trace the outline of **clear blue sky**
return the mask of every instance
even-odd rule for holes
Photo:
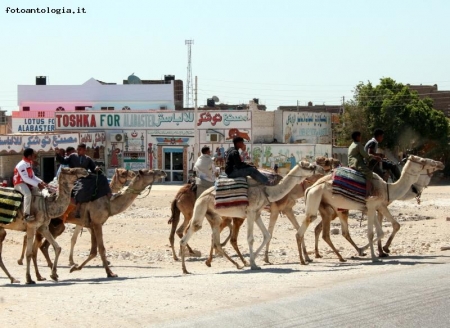
[[[229,0],[225,1],[209,0],[130,0],[126,1],[80,0],[2,0],[0,15],[1,50],[0,107],[9,110],[17,110],[17,84],[34,84],[35,75],[49,76],[49,84],[80,84],[92,77],[103,81],[119,83],[133,72],[142,79],[154,79],[173,73],[177,78],[186,79],[187,49],[184,43],[185,39],[194,39],[193,54],[193,75],[199,78],[199,104],[203,105],[208,97],[216,94],[224,103],[246,102],[254,96],[273,110],[279,105],[295,105],[298,99],[302,105],[310,100],[315,103],[338,104],[342,96],[351,97],[354,86],[360,81],[376,82],[382,77],[391,77],[400,82],[415,84],[438,84],[440,89],[450,89],[450,1],[417,0],[377,1]],[[19,14],[5,13],[8,6],[15,8],[85,8],[87,14]]]

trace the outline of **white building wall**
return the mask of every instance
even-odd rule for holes
[[[275,139],[279,142],[283,142],[283,113],[281,110],[278,110],[274,111],[274,139]]]
[[[252,122],[252,143],[269,143],[273,141],[274,135],[274,121],[275,113],[272,111],[253,111]]]

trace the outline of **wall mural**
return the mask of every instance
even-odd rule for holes
[[[331,143],[331,114],[327,113],[296,112],[295,112],[283,112],[283,143],[310,143],[314,144],[319,143]]]

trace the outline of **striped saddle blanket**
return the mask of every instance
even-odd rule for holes
[[[332,193],[340,195],[360,203],[365,204],[366,192],[366,180],[363,174],[359,172],[349,168],[345,167],[341,167],[334,170],[333,172]]]
[[[16,218],[17,212],[22,203],[23,195],[12,188],[0,187],[0,222],[5,223],[10,223]]]
[[[242,177],[236,178],[229,178],[225,176],[221,176],[216,179],[215,186],[216,195],[215,196],[215,208],[223,208],[235,206],[247,206],[249,202],[248,201],[248,186],[247,179]]]

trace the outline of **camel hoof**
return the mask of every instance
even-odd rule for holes
[[[244,267],[245,266],[236,265],[236,266],[238,270],[242,270]]]
[[[211,262],[209,261],[205,261],[206,266],[211,267]]]
[[[383,249],[384,252],[386,253],[390,253],[390,249],[388,247],[384,246]]]
[[[265,264],[269,265],[273,265],[273,263],[268,260],[266,261],[265,259],[264,263],[265,261]]]
[[[364,251],[360,250],[358,253],[359,256],[365,256],[368,254],[364,253]]]
[[[54,281],[58,281],[58,275],[57,274],[53,274],[49,276],[51,277],[50,278]]]
[[[261,267],[254,265],[255,266],[251,266],[251,270],[261,270]]]
[[[46,278],[42,277],[37,277],[37,280],[40,281],[46,281]]]
[[[79,265],[78,264],[72,261],[69,261],[69,266],[71,267]]]
[[[80,270],[77,265],[75,265],[70,269],[70,273],[72,273],[72,272]]]
[[[244,262],[244,266],[246,267],[250,267],[250,264],[248,262]]]
[[[192,274],[189,272],[185,269],[183,269],[183,274]]]
[[[16,283],[20,283],[20,281],[14,278],[12,278],[10,279],[12,284]]]
[[[28,280],[27,279],[26,284],[31,284],[29,285],[33,284],[36,284],[36,282],[32,280]]]
[[[23,260],[20,259],[17,261],[18,265],[23,265]]]
[[[339,261],[342,262],[346,262],[348,261],[342,258],[340,258]]]
[[[173,257],[174,261],[179,261],[179,258],[175,256]]]
[[[379,253],[379,257],[381,258],[385,257],[389,257],[389,254],[383,253]]]
[[[306,263],[306,262],[302,260],[300,263],[302,264],[300,265],[308,265],[308,263]]]
[[[114,278],[118,277],[118,275],[111,272],[112,273],[107,274],[107,277],[110,278]]]
[[[315,257],[316,258],[323,258],[320,254],[316,254]]]
[[[313,261],[313,260],[309,258],[305,260],[309,263],[312,263]]]

